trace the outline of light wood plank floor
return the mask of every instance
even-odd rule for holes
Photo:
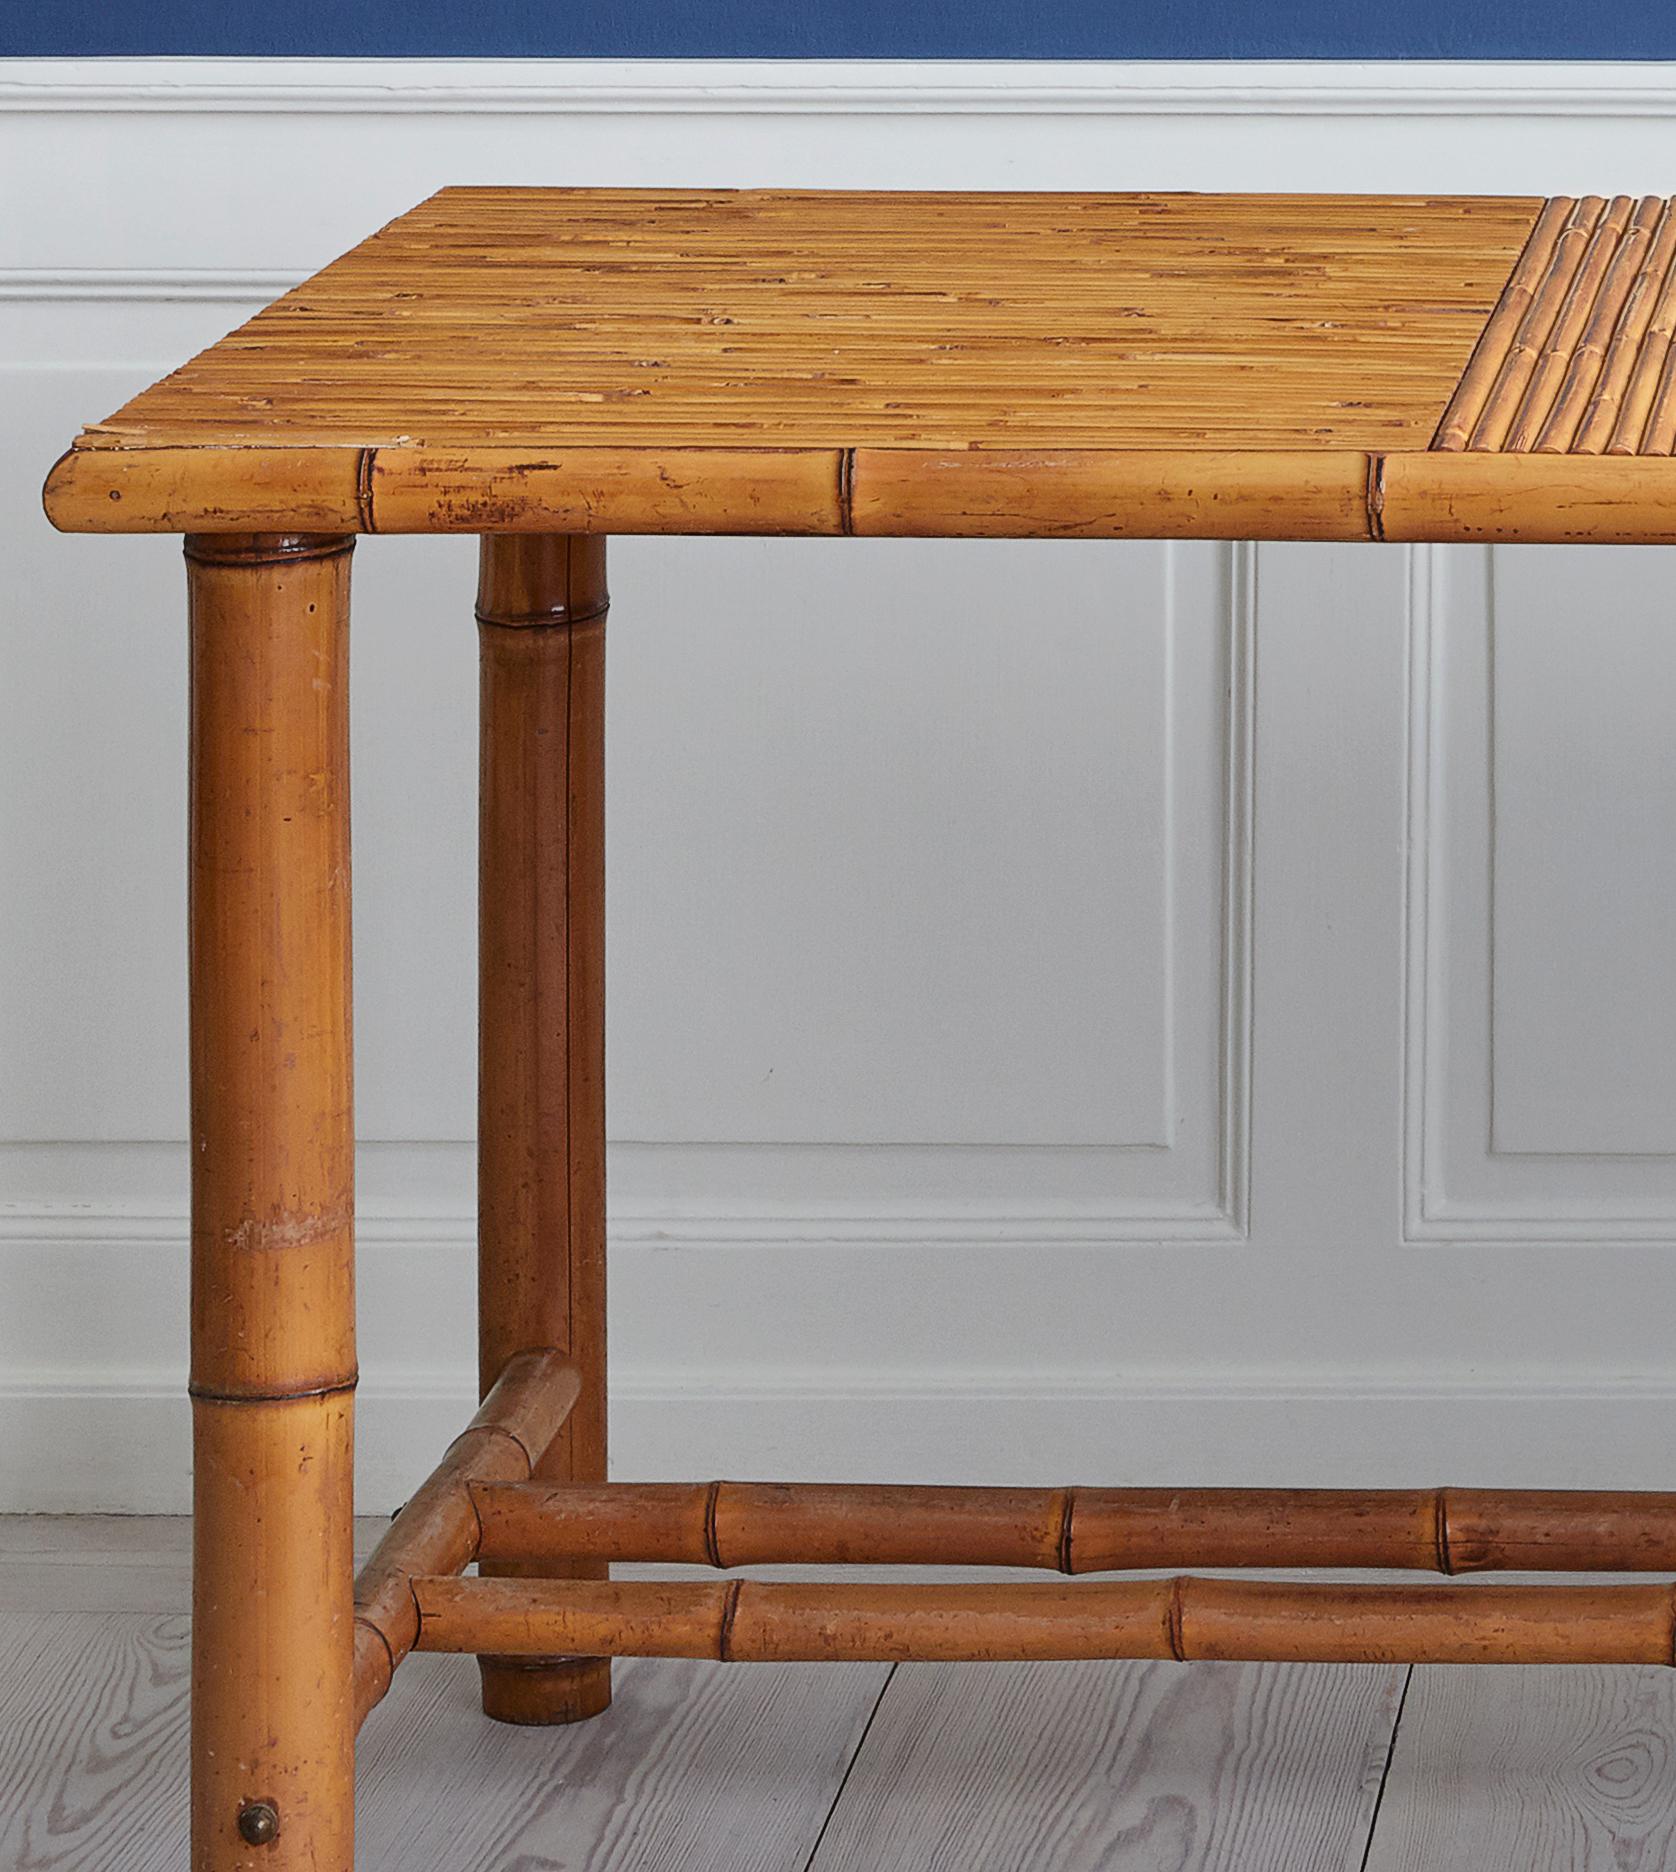
[[[555,1732],[510,1730],[481,1720],[469,1660],[412,1658],[362,1738],[359,1824],[364,1872],[1023,1872],[1676,1872],[1676,1673],[1647,1669],[1480,1669],[1132,1664],[981,1666],[732,1666],[636,1661],[620,1665],[615,1705],[597,1722]],[[188,1534],[183,1522],[140,1519],[0,1519],[0,1872],[184,1872]]]

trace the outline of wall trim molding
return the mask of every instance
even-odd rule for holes
[[[914,115],[1265,116],[1669,118],[1676,115],[1676,64],[1536,61],[1155,61],[713,60],[235,59],[160,57],[124,59],[0,59],[0,112],[388,114],[501,114],[681,112],[713,116],[907,112]]]
[[[1352,1370],[1275,1368],[1183,1370],[1129,1378],[1109,1370],[1014,1371],[982,1367],[784,1367],[732,1371],[625,1368],[620,1363],[612,1381],[612,1397],[624,1404],[735,1401],[757,1407],[779,1401],[1089,1402],[1119,1404],[1141,1399],[1219,1403],[1410,1403],[1464,1400],[1635,1401],[1676,1409],[1676,1378],[1667,1372],[1574,1374],[1558,1382],[1543,1376],[1484,1376],[1480,1370],[1369,1375]],[[144,1367],[128,1370],[43,1370],[18,1379],[0,1377],[0,1399],[63,1397],[187,1401],[185,1375]],[[396,1403],[443,1403],[469,1412],[475,1407],[471,1371],[466,1366],[406,1369],[392,1374],[362,1374],[358,1388],[361,1397]]]
[[[261,307],[298,284],[304,275],[295,271],[220,269],[84,268],[54,269],[0,267],[0,300],[31,303],[142,302],[228,304]]]
[[[1530,1380],[1454,1369],[1426,1372],[1167,1371],[1125,1379],[1108,1372],[851,1369],[685,1371],[618,1367],[612,1390],[613,1469],[622,1477],[701,1479],[714,1474],[791,1479],[1140,1484],[1350,1486],[1365,1482],[1368,1448],[1384,1449],[1386,1485],[1658,1487],[1668,1479],[1654,1426],[1676,1410],[1676,1384],[1666,1375],[1598,1371]],[[0,1512],[182,1513],[190,1506],[189,1406],[182,1372],[42,1370],[0,1381]],[[357,1401],[357,1506],[361,1513],[388,1513],[405,1499],[472,1409],[470,1372],[428,1368],[364,1373]]]
[[[1405,868],[1403,881],[1401,1186],[1403,1243],[1438,1240],[1441,1199],[1435,1135],[1440,1089],[1436,1083],[1438,938],[1435,917],[1439,775],[1434,704],[1436,687],[1434,647],[1440,571],[1435,547],[1406,547],[1405,660]]]
[[[930,1203],[886,1210],[839,1202],[819,1206],[766,1203],[745,1208],[694,1201],[668,1207],[613,1202],[609,1233],[612,1246],[687,1251],[712,1246],[924,1247],[996,1245],[1024,1249],[1087,1245],[1121,1247],[1136,1241],[1226,1242],[1243,1237],[1241,1212],[1210,1204],[1124,1202],[1109,1199],[1048,1212],[994,1205]],[[74,1245],[101,1249],[151,1245],[186,1247],[190,1222],[185,1208],[135,1203],[88,1204],[46,1202],[0,1204],[0,1250]],[[364,1248],[437,1248],[468,1256],[475,1247],[475,1216],[450,1204],[400,1208],[363,1205],[356,1215],[357,1244]]]

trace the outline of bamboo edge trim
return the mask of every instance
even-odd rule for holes
[[[805,1483],[513,1484],[474,1481],[469,1485],[481,1532],[480,1558],[537,1567],[581,1559],[700,1564],[723,1570],[758,1564],[965,1564],[1032,1567],[1069,1575],[1178,1566],[1400,1566],[1456,1575],[1509,1569],[1627,1571],[1676,1571],[1676,1493],[1476,1490],[1049,1489]]]
[[[63,531],[208,533],[331,527],[371,532],[697,533],[922,536],[1076,534],[1104,536],[1359,539],[1379,536],[1368,498],[1379,456],[1362,450],[903,448],[623,448],[586,446],[551,454],[501,447],[456,451],[414,449],[74,448],[50,472],[43,496],[47,517]]]
[[[386,481],[368,514],[329,451],[291,451],[325,457],[267,477],[249,467],[253,451],[77,451],[70,480],[48,483],[48,514],[64,530],[190,532],[198,545],[233,532],[295,533],[299,515],[322,529],[375,525],[377,532],[727,534],[876,536],[1290,539],[1353,541],[1676,543],[1676,479],[1669,454],[1628,454],[1494,453],[1464,449],[1287,453],[967,450],[735,451],[576,451],[536,462],[503,450],[443,458],[417,457],[400,490]],[[1676,344],[1659,364],[1661,388],[1626,391],[1626,411],[1646,409],[1676,448]],[[136,496],[151,487],[151,506],[130,499],[118,529],[99,505],[105,483],[78,481],[84,462],[103,477],[116,456],[132,462]],[[218,493],[224,464],[268,505],[232,510]],[[1676,332],[1676,220],[1673,216],[1668,324]],[[448,484],[439,494],[427,480],[433,460],[444,460]],[[848,495],[840,509],[837,464],[848,458]],[[140,459],[167,453],[194,457],[185,465]],[[1667,313],[1660,311],[1648,323],[1649,346]],[[506,484],[506,463],[515,457],[523,471]],[[399,517],[377,504],[403,502]]]
[[[826,1585],[753,1580],[616,1582],[428,1577],[412,1581],[420,1619],[416,1650],[518,1656],[567,1651],[598,1656],[677,1657],[718,1661],[989,1661],[1043,1659],[1147,1658],[1176,1660],[1623,1663],[1676,1665],[1676,1585],[1417,1586],[1222,1579],[1177,1574],[1166,1579],[1056,1585]]]

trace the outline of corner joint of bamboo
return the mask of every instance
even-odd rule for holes
[[[432,1474],[401,1510],[358,1575],[355,1588],[355,1704],[358,1725],[387,1693],[395,1672],[419,1638],[423,1614],[414,1581],[422,1575],[457,1576],[478,1557],[485,1534],[474,1487],[486,1481],[527,1482],[542,1454],[562,1427],[581,1392],[578,1369],[559,1351],[548,1349],[517,1354],[507,1364],[467,1427],[450,1445]]]

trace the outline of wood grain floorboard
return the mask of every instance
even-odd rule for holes
[[[1597,1666],[1469,1668],[1432,1666],[1414,1671],[1366,1872],[1643,1872],[1665,1872],[1676,1863],[1676,1673],[1666,1669]]]
[[[886,1678],[882,1665],[751,1667],[635,1661],[619,1666],[617,1702],[604,1718],[568,1730],[516,1730],[485,1722],[477,1705],[477,1672],[468,1659],[413,1657],[365,1732],[358,1765],[359,1864],[376,1872],[802,1872]],[[131,1614],[0,1614],[0,1867],[7,1872],[183,1872],[186,1866],[188,1620]]]
[[[362,1751],[361,1833],[368,1866],[480,1872],[803,1872],[884,1683],[885,1666],[749,1666],[633,1660],[619,1665],[614,1706],[599,1719],[564,1730],[516,1730],[485,1722],[477,1706],[476,1668],[460,1659],[416,1657],[401,1668],[399,1708],[371,1718]]]
[[[8,1872],[91,1872],[95,1868],[120,1868],[122,1872],[183,1872],[186,1862],[186,1740],[189,1626],[181,1617],[62,1613],[43,1616],[0,1614],[0,1865]]]
[[[617,1704],[602,1721],[560,1731],[516,1731],[483,1722],[468,1660],[416,1656],[366,1730],[361,1753],[361,1867],[369,1872],[803,1872],[885,1872],[1363,1872],[1419,1872],[1676,1872],[1676,1672],[1620,1668],[1424,1669],[1414,1672],[1393,1745],[1401,1668],[1135,1664],[903,1667],[891,1679],[877,1666],[735,1666],[637,1660],[620,1666]],[[181,1520],[0,1518],[0,1872],[186,1872],[187,1524]],[[384,1525],[374,1520],[356,1530],[363,1552]]]
[[[813,1862],[812,1872],[1235,1872],[1356,1872],[1361,1865],[1405,1672],[1401,1667],[1131,1663],[913,1666],[897,1670]]]

